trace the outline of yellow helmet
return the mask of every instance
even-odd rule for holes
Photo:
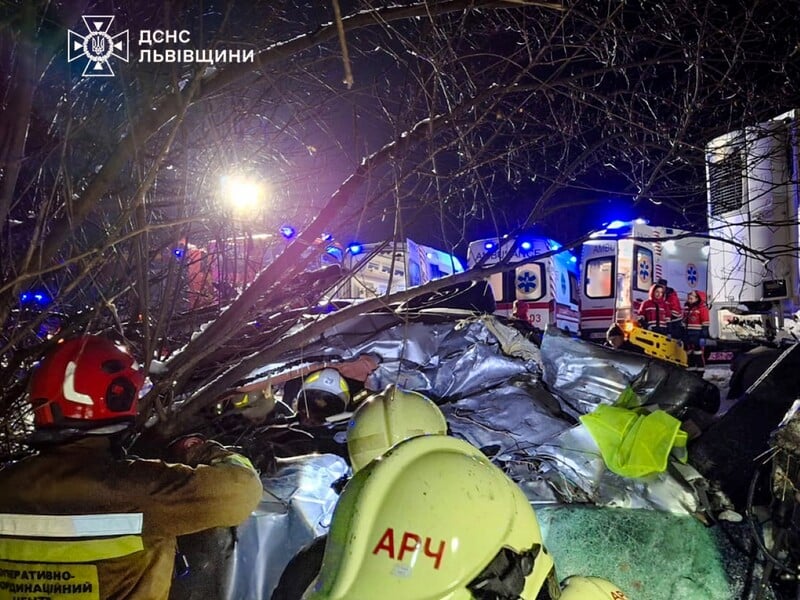
[[[536,515],[520,488],[478,450],[464,441],[441,435],[423,435],[401,442],[377,461],[373,461],[353,476],[336,506],[320,573],[314,586],[303,597],[309,600],[469,600],[484,598],[520,598],[524,600],[559,596],[553,561],[544,548]]]
[[[349,386],[346,381],[336,369],[326,368],[309,374],[303,381],[297,397],[297,410],[303,419],[311,424],[321,425],[326,417],[343,412],[350,400]]]
[[[370,396],[357,408],[348,425],[347,438],[347,448],[353,470],[357,471],[398,443],[412,437],[428,434],[447,434],[447,424],[444,416],[435,403],[420,393],[402,390],[394,385],[389,385],[380,393]]]

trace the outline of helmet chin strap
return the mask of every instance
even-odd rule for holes
[[[126,429],[130,428],[130,423],[122,422],[112,424],[85,430],[85,435],[107,435],[117,433]]]
[[[542,547],[536,543],[531,549],[520,554],[508,548],[502,548],[482,572],[467,587],[476,600],[518,600],[525,586],[525,579],[532,573],[535,559]]]
[[[126,430],[131,427],[131,423],[127,422],[117,422],[88,429],[84,428],[69,427],[47,428],[39,429],[33,432],[27,439],[27,443],[33,446],[38,446],[64,443],[88,436],[109,436]]]

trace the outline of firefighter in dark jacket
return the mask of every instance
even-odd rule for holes
[[[664,335],[668,334],[668,324],[671,312],[669,307],[665,300],[664,296],[665,290],[664,286],[657,284],[653,284],[650,289],[648,295],[648,299],[644,300],[641,304],[638,311],[639,321],[644,328]]]
[[[182,440],[171,449],[185,465],[123,457],[119,440],[136,416],[138,395],[145,377],[131,355],[105,338],[85,335],[59,344],[32,374],[28,397],[33,406],[35,431],[31,444],[39,448],[39,453],[0,470],[0,597],[8,589],[12,596],[44,596],[53,600],[166,599],[171,585],[176,552],[176,537],[215,527],[235,526],[246,520],[263,495],[260,479],[248,460],[215,443],[195,437]]]
[[[705,370],[704,347],[709,334],[710,317],[706,302],[705,292],[692,290],[688,294],[683,313],[683,317],[686,334],[684,340],[685,347],[688,355],[688,369],[696,372],[702,376]]]

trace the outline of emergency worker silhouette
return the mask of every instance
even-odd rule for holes
[[[244,521],[259,502],[263,491],[259,477],[248,460],[216,443],[196,437],[183,438],[171,450],[184,464],[124,457],[120,437],[133,425],[144,375],[131,354],[108,339],[96,336],[84,336],[58,343],[31,375],[28,396],[33,408],[35,432],[30,442],[39,452],[0,471],[0,599],[10,589],[11,597],[45,597],[55,600],[166,600],[172,582],[177,537],[215,527],[233,527]]]

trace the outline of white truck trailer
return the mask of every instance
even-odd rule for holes
[[[799,235],[798,208],[800,197],[798,182],[798,110],[794,109],[761,123],[724,134],[710,141],[706,147],[709,234],[710,238],[709,277],[710,335],[720,341],[753,342],[792,339],[793,317],[800,308],[800,288],[798,248]]]

